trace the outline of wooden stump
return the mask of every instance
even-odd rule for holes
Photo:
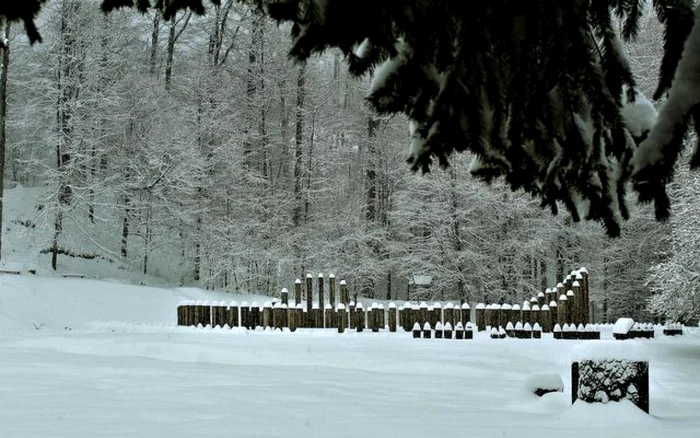
[[[330,303],[332,309],[336,309],[336,282],[335,275],[333,274],[329,274],[329,305]]]
[[[573,290],[568,290],[567,292],[566,321],[569,324],[576,324],[574,321],[575,312],[576,300]]]
[[[542,326],[542,331],[545,333],[550,333],[552,329],[551,319],[551,315],[550,311],[549,306],[545,304],[541,308],[539,320]]]
[[[625,399],[629,400],[643,411],[649,414],[649,364],[645,361],[637,361],[614,359],[606,360],[584,360],[572,363],[571,371],[572,393],[572,404],[578,399],[588,403],[604,403]]]
[[[380,329],[384,330],[386,327],[386,314],[385,310],[384,305],[380,303],[378,307],[379,327]]]
[[[471,322],[467,322],[469,323],[465,324],[465,332],[464,339],[473,339],[474,335],[473,329],[474,331],[474,326]]]
[[[396,332],[397,330],[397,324],[398,314],[396,306],[397,305],[393,302],[389,304],[388,315],[388,319],[389,331],[392,332]]]
[[[485,305],[482,303],[478,303],[475,309],[475,315],[477,330],[480,331],[485,331],[486,327],[485,316]]]
[[[469,322],[471,322],[471,309],[468,303],[464,302],[461,306],[462,319],[461,320],[463,324],[465,324]]]
[[[273,314],[273,329],[282,329],[288,326],[288,308],[287,304],[280,303],[276,303],[272,310]]]
[[[324,275],[319,272],[317,281],[318,291],[318,303],[319,309],[325,309],[325,302],[324,279]],[[323,320],[323,313],[322,318],[319,328],[324,328],[325,324]]]
[[[348,325],[347,316],[348,314],[345,307],[344,303],[338,303],[337,309],[338,333],[344,333],[345,329]]]
[[[312,323],[311,327],[314,328],[323,328],[323,309],[319,308],[318,304],[314,303],[312,307],[311,321]]]
[[[537,295],[537,304],[540,308],[548,302],[549,301],[545,301],[546,297],[544,292],[539,292]]]
[[[286,288],[282,288],[280,294],[281,303],[288,306],[289,304],[289,293],[287,289]]]
[[[269,302],[267,302],[263,304],[262,313],[262,326],[263,328],[272,327],[272,304]]]
[[[234,301],[228,304],[227,311],[227,324],[231,327],[239,327],[239,308],[237,303]]]
[[[253,329],[261,325],[261,314],[260,309],[257,304],[258,303],[252,303],[252,304],[249,310],[249,316],[250,328]]]
[[[491,304],[491,312],[490,319],[489,324],[490,322],[491,327],[496,327],[497,329],[500,325],[500,320],[501,306],[498,304]]]
[[[335,312],[330,303],[329,303],[325,305],[324,314],[324,328],[336,328],[337,323],[334,317],[335,317]]]
[[[568,300],[567,295],[563,294],[559,296],[558,308],[557,323],[562,327],[566,324],[568,324],[567,317]]]
[[[357,331],[358,332],[362,332],[364,330],[365,326],[365,316],[363,307],[361,303],[357,303],[355,307],[355,312],[354,310],[355,318],[355,327]]]
[[[224,302],[220,302],[218,303],[213,303],[212,308],[212,327],[216,327],[218,326],[223,328],[227,323],[227,317],[226,306]]]
[[[553,338],[556,339],[562,339],[562,328],[557,322],[553,328]]]
[[[528,323],[530,323],[531,319],[531,313],[532,311],[529,305],[527,306],[524,305],[522,309],[522,320],[523,324]]]
[[[289,314],[289,328],[291,332],[295,332],[297,328],[301,325],[301,320],[303,316],[303,308],[301,303],[298,303],[294,308],[290,309]]]
[[[531,339],[533,336],[533,332],[532,327],[529,322],[523,325],[523,336],[521,336],[525,339]]]
[[[518,304],[513,304],[511,310],[511,316],[510,321],[515,325],[518,321],[522,322],[522,310],[520,305]]]
[[[448,302],[443,309],[443,312],[444,324],[450,323],[452,326],[454,323],[454,304],[450,302]]]
[[[199,323],[204,327],[210,326],[211,328],[211,307],[210,303],[206,302],[204,302],[201,307],[200,312],[200,319]]]
[[[300,304],[302,303],[302,282],[299,278],[295,280],[294,291],[295,307]]]
[[[533,325],[532,330],[532,337],[536,339],[540,339],[542,336],[542,329],[540,325],[537,322]]]
[[[313,305],[313,277],[309,272],[306,277],[306,308],[308,315],[312,315]]]
[[[499,318],[499,324],[502,326],[507,326],[508,322],[512,322],[512,305],[507,303],[505,303],[501,305],[501,306]]]
[[[511,338],[515,338],[516,334],[515,333],[515,327],[513,323],[509,321],[506,326],[505,331],[506,329],[506,335]]]
[[[179,326],[183,326],[185,325],[186,313],[186,306],[184,303],[180,303],[177,308],[177,325]]]
[[[444,323],[442,308],[441,304],[437,302],[436,301],[433,305],[433,317],[435,318],[434,322],[435,323],[431,322],[431,325],[436,326],[434,325],[438,322]]]
[[[349,296],[349,290],[347,284],[345,280],[341,280],[340,283],[340,287],[341,303],[343,303],[346,307],[349,306],[350,301]]]
[[[255,327],[251,327],[250,308],[247,302],[243,302],[241,306],[240,312],[241,316],[241,323],[242,327],[249,329]]]

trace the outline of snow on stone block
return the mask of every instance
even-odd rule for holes
[[[536,395],[540,397],[546,394],[556,392],[564,392],[564,385],[563,380],[559,374],[551,372],[553,373],[535,373],[528,376],[525,381],[524,385],[528,392]]]
[[[629,339],[629,333],[634,326],[635,323],[633,319],[629,318],[619,318],[615,323],[613,327],[612,334],[615,339]]]
[[[629,400],[643,411],[649,414],[649,361],[618,359],[587,359],[578,361],[572,363],[571,371],[572,381],[572,404],[578,399],[588,403],[607,403],[611,401]]]

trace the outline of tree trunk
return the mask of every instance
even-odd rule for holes
[[[166,57],[165,78],[165,89],[169,91],[171,88],[172,75],[174,56],[174,49],[176,37],[176,29],[175,14],[171,19],[169,32],[169,36],[168,40]]]
[[[4,37],[8,42],[5,48],[0,48],[0,52],[2,57],[2,70],[0,74],[0,261],[2,257],[2,223],[4,203],[4,179],[6,139],[7,100],[7,87],[10,56],[9,39],[11,27],[11,23],[7,21],[4,28]]]
[[[296,119],[295,128],[295,158],[293,170],[294,182],[294,197],[295,201],[292,218],[293,226],[296,228],[300,226],[302,213],[302,186],[303,148],[304,118],[305,82],[305,70],[302,66],[299,70],[297,78],[296,109],[295,115]]]
[[[149,66],[149,71],[151,75],[156,75],[157,60],[158,48],[160,29],[160,12],[156,10],[154,13],[153,21],[153,26],[151,38],[151,46]]]

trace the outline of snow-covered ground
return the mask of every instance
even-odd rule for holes
[[[629,402],[602,405],[570,404],[570,359],[584,341],[526,340],[492,340],[482,335],[473,340],[414,340],[409,333],[365,333],[301,330],[291,333],[182,328],[175,325],[175,307],[181,299],[222,299],[203,290],[146,288],[103,281],[0,275],[0,437],[267,437],[466,436],[489,437],[697,437],[700,432],[700,335],[691,329],[684,337],[621,341],[650,358],[651,416],[645,415]],[[536,397],[528,392],[534,373],[560,373],[566,392]],[[258,298],[235,296],[238,301]]]

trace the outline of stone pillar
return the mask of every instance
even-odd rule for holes
[[[418,322],[421,326],[427,322],[431,322],[432,325],[431,316],[429,313],[429,308],[426,302],[421,302],[419,306],[418,316],[418,320],[413,322]]]
[[[272,305],[270,302],[266,302],[263,304],[262,313],[262,326],[263,328],[272,327]]]
[[[539,292],[537,296],[537,304],[540,308],[548,302],[549,301],[545,301],[546,297],[544,292]]]
[[[551,315],[550,311],[549,306],[545,304],[542,307],[540,313],[540,320],[543,333],[550,333],[552,329]]]
[[[512,318],[512,305],[508,304],[509,303],[505,303],[500,306],[499,317],[499,325],[503,327],[507,326],[508,322],[512,321],[511,316]]]
[[[329,274],[329,303],[334,310],[336,306],[336,282],[335,275],[333,274]]]
[[[524,302],[523,306],[521,314],[522,314],[522,320],[523,324],[528,323],[530,322],[531,316],[531,308],[528,306],[530,305],[526,306]]]
[[[573,324],[574,322],[575,299],[574,293],[572,290],[568,290],[567,293],[567,300],[566,319],[568,324]]]
[[[302,282],[299,278],[295,280],[294,293],[294,300],[295,298],[294,306],[298,305],[302,303]]]
[[[281,297],[281,303],[288,306],[289,304],[289,293],[287,289],[282,287],[280,295]]]
[[[392,332],[396,332],[397,330],[397,311],[396,304],[392,302],[389,304],[388,315],[388,319],[389,331]]]
[[[348,306],[350,302],[349,295],[349,290],[347,284],[345,280],[341,280],[340,283],[340,289],[341,303],[345,304],[346,308]]]
[[[249,310],[249,322],[252,330],[256,328],[256,327],[260,326],[261,322],[261,315],[260,308],[256,302],[253,302]]]
[[[443,315],[444,323],[446,324],[449,322],[452,326],[454,319],[454,304],[450,302],[447,302],[443,310]]]
[[[312,314],[313,306],[313,279],[312,274],[308,273],[306,277],[306,309],[309,316],[313,315]]]
[[[325,309],[325,303],[324,280],[324,274],[319,273],[317,282],[318,290],[318,304],[320,309]],[[322,317],[320,328],[324,328],[325,324]]]
[[[558,308],[557,321],[559,325],[563,327],[567,322],[567,317],[566,319],[567,314],[568,302],[567,296],[565,294],[561,294],[559,298]],[[551,309],[551,304],[550,307]]]
[[[280,329],[284,328],[288,326],[288,308],[287,304],[283,303],[275,303],[275,304],[272,310],[273,316],[272,314],[273,324],[273,329]]]
[[[529,321],[533,326],[540,323],[540,316],[541,314],[540,307],[536,304],[532,306],[530,314],[530,321]]]
[[[485,305],[482,303],[478,303],[475,309],[475,316],[477,328],[478,331],[485,331],[486,329],[485,314]]]
[[[578,325],[584,323],[584,316],[585,312],[583,308],[584,304],[583,299],[580,283],[578,281],[574,280],[572,284],[572,289],[574,297],[574,304],[573,308],[572,313],[573,322]]]
[[[510,320],[513,322],[514,326],[517,322],[522,321],[522,313],[521,306],[518,304],[513,304],[511,310],[511,316]]]
[[[348,325],[347,318],[347,313],[345,305],[343,303],[339,303],[337,307],[338,332],[339,333],[344,333],[345,329]]]
[[[463,323],[463,325],[466,325],[466,323],[470,322],[471,318],[471,314],[470,316],[471,310],[469,304],[465,302],[461,306],[462,319],[461,320]]]

